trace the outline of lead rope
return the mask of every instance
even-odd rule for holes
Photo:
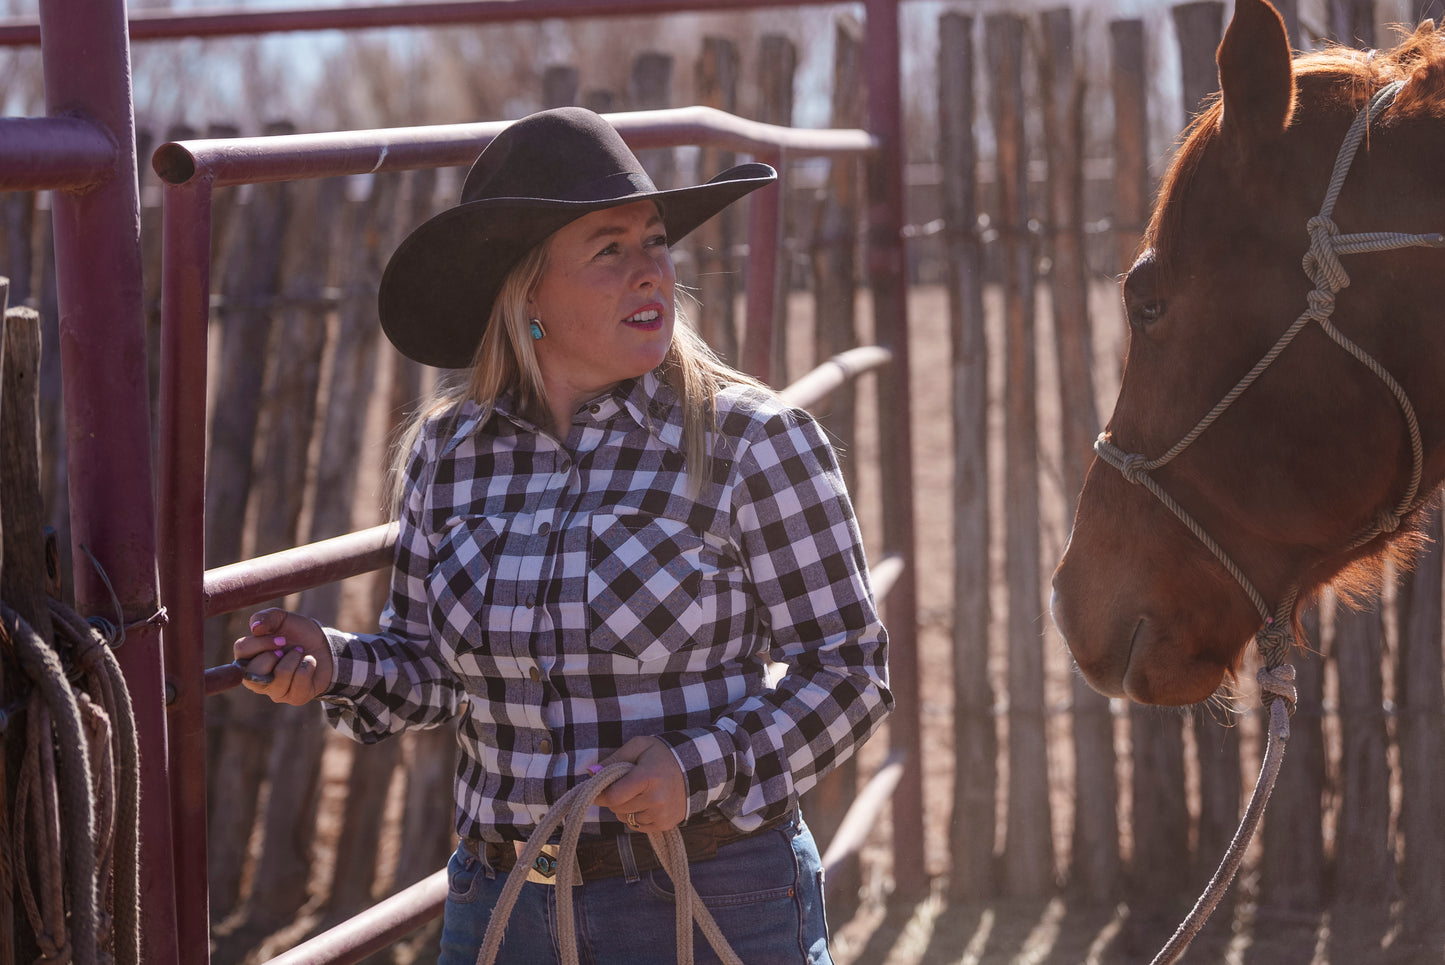
[[[1234,878],[1261,819],[1277,777],[1290,734],[1290,719],[1297,701],[1293,666],[1285,662],[1294,642],[1292,623],[1298,588],[1292,587],[1273,615],[1258,590],[1229,555],[1150,474],[1179,456],[1253,384],[1311,320],[1334,341],[1379,378],[1395,397],[1405,420],[1412,453],[1411,471],[1405,491],[1394,508],[1381,510],[1372,525],[1366,525],[1346,548],[1346,553],[1397,529],[1402,519],[1419,505],[1418,490],[1423,468],[1423,449],[1416,413],[1405,391],[1383,366],[1335,326],[1331,319],[1337,293],[1351,283],[1339,255],[1411,247],[1445,247],[1445,235],[1390,232],[1341,233],[1331,213],[1373,115],[1389,107],[1405,83],[1399,80],[1380,89],[1356,116],[1339,149],[1326,195],[1318,215],[1307,221],[1310,244],[1301,266],[1315,285],[1308,296],[1308,307],[1259,361],[1189,432],[1164,454],[1153,459],[1120,449],[1107,432],[1100,433],[1094,447],[1097,454],[1130,482],[1142,485],[1178,518],[1222,564],[1250,598],[1265,624],[1254,637],[1263,665],[1258,674],[1261,698],[1269,716],[1266,751],[1257,783],[1226,854],[1197,903],[1151,964],[1169,965],[1179,958],[1213,911]]]
[[[577,874],[576,853],[586,815],[595,798],[608,786],[632,769],[632,764],[621,762],[607,766],[594,776],[571,789],[550,808],[527,841],[507,879],[491,915],[476,961],[477,965],[494,965],[507,923],[530,869],[559,823],[564,826],[558,854],[557,907],[563,965],[579,965],[572,896]],[[694,965],[692,924],[694,920],[725,965],[743,965],[691,885],[685,848],[680,831],[675,827],[665,832],[647,832],[648,841],[674,884],[677,928],[677,960],[680,965]]]

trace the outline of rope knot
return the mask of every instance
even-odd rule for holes
[[[1340,229],[1328,216],[1318,215],[1309,219],[1306,226],[1310,237],[1310,246],[1303,258],[1302,265],[1306,274],[1317,286],[1310,296],[1311,308],[1316,306],[1315,292],[1327,292],[1330,296],[1349,285],[1351,280],[1339,259],[1335,240],[1340,234]],[[1333,303],[1332,296],[1329,304],[1332,309]]]
[[[1146,458],[1140,453],[1123,453],[1118,468],[1125,480],[1132,484],[1140,484],[1147,473]]]
[[[1295,669],[1292,664],[1282,664],[1274,667],[1263,667],[1258,671],[1257,678],[1261,691],[1261,701],[1270,712],[1271,728],[1274,732],[1274,737],[1279,740],[1287,740],[1289,733],[1289,719],[1296,710],[1298,695],[1294,685]],[[1283,702],[1285,713],[1279,716],[1274,706],[1279,701]]]

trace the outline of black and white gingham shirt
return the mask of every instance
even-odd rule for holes
[[[501,402],[485,422],[474,402],[428,423],[410,457],[390,601],[380,616],[380,634],[329,633],[337,669],[325,702],[332,725],[363,742],[460,716],[456,797],[458,834],[495,840],[526,838],[551,803],[588,776],[587,768],[637,735],[658,736],[672,748],[687,780],[689,816],[711,808],[745,831],[779,815],[870,735],[893,705],[887,686],[886,635],[876,612],[854,514],[829,444],[813,418],[750,389],[729,388],[717,400],[722,432],[709,434],[714,468],[698,499],[689,496],[681,442],[681,410],[673,391],[652,372],[623,384],[578,411],[564,445]],[[620,833],[610,813],[593,808],[588,833]],[[775,689],[764,678],[768,660],[789,665]]]

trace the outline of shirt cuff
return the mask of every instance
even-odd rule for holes
[[[682,770],[686,784],[688,813],[689,818],[697,815],[732,794],[736,779],[736,759],[733,740],[725,730],[715,726],[680,731],[666,732],[658,736],[672,751]]]

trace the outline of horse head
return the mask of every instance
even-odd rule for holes
[[[1217,54],[1221,92],[1189,126],[1162,185],[1141,252],[1122,285],[1129,332],[1120,393],[1078,502],[1073,532],[1054,576],[1053,616],[1084,676],[1100,692],[1150,703],[1183,704],[1204,700],[1237,671],[1250,638],[1270,619],[1295,621],[1305,601],[1331,583],[1348,593],[1378,577],[1384,557],[1406,554],[1417,540],[1411,525],[1444,472],[1445,252],[1428,248],[1445,222],[1445,38],[1428,21],[1390,53],[1335,48],[1293,58],[1280,16],[1265,0],[1240,0]],[[1340,242],[1370,232],[1411,233],[1415,240],[1382,250]],[[1341,173],[1336,160],[1353,127],[1360,141]]]

